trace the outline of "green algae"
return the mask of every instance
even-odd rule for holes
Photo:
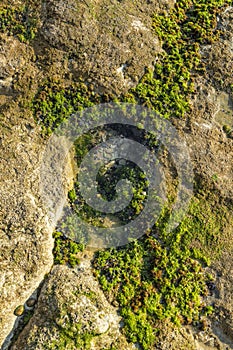
[[[25,6],[15,7],[8,5],[0,5],[0,32],[17,37],[21,42],[28,42],[34,39],[37,31],[37,18],[35,18],[32,12],[27,4],[23,5]]]
[[[54,264],[67,264],[71,267],[73,267],[77,266],[80,262],[80,260],[78,256],[78,253],[83,251],[84,249],[84,245],[79,243],[77,243],[66,237],[60,232],[56,232],[53,234],[54,240],[54,246],[53,250],[54,260]]]
[[[190,205],[188,213],[176,230],[170,233],[166,229],[166,220],[169,216],[170,206],[165,208],[159,220],[149,234],[123,248],[105,250],[97,253],[93,265],[100,284],[108,297],[113,296],[117,300],[124,323],[124,331],[129,341],[138,342],[144,350],[153,349],[158,331],[157,322],[164,320],[170,320],[178,326],[182,324],[193,324],[201,327],[204,317],[213,311],[212,305],[205,305],[205,298],[208,294],[208,280],[213,277],[205,275],[205,267],[209,265],[211,258],[219,255],[224,244],[221,240],[221,234],[228,208],[219,202],[218,211],[215,206],[215,199],[197,192]],[[204,73],[205,67],[201,60],[200,45],[210,44],[219,39],[221,33],[217,28],[217,14],[228,5],[232,5],[232,1],[206,1],[202,0],[192,1],[178,0],[171,12],[155,14],[153,18],[153,29],[163,44],[163,53],[158,56],[153,70],[146,72],[137,86],[124,95],[113,98],[108,96],[107,101],[141,104],[152,109],[165,118],[183,118],[190,110],[190,98],[195,92],[195,77]],[[106,98],[90,90],[88,86],[82,82],[65,89],[57,84],[48,82],[41,86],[32,104],[33,111],[37,121],[42,125],[42,132],[48,135],[71,114],[79,110],[105,101]],[[55,263],[69,262],[69,246],[67,253],[58,257]],[[68,195],[70,201],[75,202],[76,192],[72,189]],[[59,249],[55,248],[55,258],[58,251],[63,249],[60,241]]]

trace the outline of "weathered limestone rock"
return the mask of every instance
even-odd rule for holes
[[[69,67],[74,77],[78,77],[82,76],[90,82],[93,83],[98,91],[118,94],[125,92],[131,87],[135,85],[144,73],[146,67],[152,68],[156,55],[161,49],[160,43],[151,30],[151,19],[148,13],[142,12],[148,6],[141,2],[140,6],[129,1],[119,2],[115,0],[89,1],[78,2],[74,0],[62,1],[47,0],[43,3],[42,10],[42,26],[40,31],[46,41],[51,46],[67,52],[69,61]]]
[[[39,197],[38,179],[41,154],[43,148],[38,129],[35,125],[32,117],[28,117],[22,112],[17,104],[12,102],[11,106],[0,116],[0,138],[1,148],[0,171],[0,244],[1,248],[0,263],[0,294],[1,298],[0,319],[0,345],[11,330],[16,318],[14,311],[18,305],[24,304],[27,299],[38,286],[43,279],[45,274],[49,272],[53,262],[52,251],[53,243],[51,231],[47,225],[46,220]]]
[[[64,343],[64,348],[84,350],[88,348],[91,350],[110,348],[111,344],[115,344],[119,348],[130,350],[136,349],[133,344],[128,344],[120,332],[120,318],[115,308],[109,304],[95,279],[92,274],[89,261],[84,259],[77,269],[71,269],[65,266],[55,266],[46,281],[41,291],[37,306],[33,316],[23,331],[11,350],[31,350],[53,349],[56,344],[61,348]],[[88,333],[90,336],[90,347],[81,339],[85,334],[88,338]]]
[[[197,94],[193,103],[193,109],[192,114],[188,117],[188,121],[178,121],[177,124],[183,124],[183,128],[184,136],[188,145],[191,156],[193,160],[194,169],[206,183],[214,182],[214,187],[221,193],[224,198],[232,198],[233,194],[232,181],[233,171],[232,164],[233,160],[232,139],[227,136],[223,129],[223,125],[220,124],[218,118],[220,113],[222,113],[221,118],[226,118],[230,116],[227,113],[222,111],[224,107],[220,98],[218,97],[222,95],[206,82],[206,80],[201,78],[197,84],[199,92]]]
[[[19,94],[19,89],[16,85],[17,76],[24,71],[24,69],[30,65],[33,55],[33,50],[25,44],[21,43],[16,39],[12,37],[7,36],[4,34],[0,34],[0,105],[8,102]],[[33,71],[29,70],[32,79],[33,75],[32,72]]]
[[[216,310],[216,314],[212,321],[212,327],[214,332],[222,342],[228,346],[231,350],[233,347],[233,296],[232,290],[233,282],[233,272],[232,259],[233,249],[229,252],[225,252],[219,261],[215,262],[214,267],[217,277],[216,287],[218,291],[215,300]]]
[[[0,103],[5,106],[0,117],[0,142],[1,146],[0,165],[0,242],[1,246],[0,265],[0,294],[1,298],[0,319],[0,345],[11,330],[16,318],[14,312],[17,306],[24,304],[52,266],[52,250],[53,242],[40,199],[38,177],[44,142],[39,135],[39,130],[27,108],[22,107],[20,96],[35,92],[40,80],[51,75],[73,80],[83,77],[88,83],[92,83],[97,91],[117,94],[126,92],[131,86],[135,86],[147,67],[152,67],[158,54],[161,50],[161,45],[151,30],[151,21],[150,16],[158,7],[165,8],[173,5],[175,1],[86,0],[82,1],[69,0],[65,1],[43,0],[41,8],[38,4],[41,20],[39,34],[32,46],[20,43],[18,39],[2,35],[0,53]],[[84,264],[77,271],[64,267],[55,267],[46,280],[41,292],[34,315],[15,343],[13,349],[31,350],[48,349],[51,344],[62,341],[66,332],[72,332],[79,327],[82,335],[92,333],[96,334],[91,341],[91,350],[101,350],[113,344],[116,348],[132,350],[134,346],[128,343],[120,332],[120,319],[115,309],[106,300],[93,276],[89,266]],[[232,8],[227,8],[219,18],[218,25],[223,32],[220,41],[202,48],[203,59],[207,66],[207,76],[196,81],[199,91],[193,104],[193,110],[186,120],[176,122],[179,129],[185,135],[193,161],[195,170],[206,182],[210,183],[212,179],[217,179],[213,186],[226,201],[232,201],[233,195],[232,183],[233,169],[232,139],[223,131],[223,124],[231,122],[231,102],[226,106],[224,96],[231,101],[233,93],[224,91],[233,81]],[[233,347],[232,330],[233,325],[232,313],[232,254],[228,251],[212,266],[217,275],[216,292],[213,297],[218,310],[217,316],[212,322],[213,333],[209,331],[201,335],[195,335],[185,328],[169,332],[169,326],[157,349],[179,349],[183,348],[198,349],[229,349]],[[233,235],[229,226],[228,235],[226,239]],[[71,346],[76,349],[74,344],[71,339]]]
[[[232,74],[233,70],[233,62],[232,58],[233,54],[233,7],[227,7],[221,14],[218,19],[218,29],[221,30],[221,35],[219,40],[211,45],[204,46],[202,50],[203,58],[206,63],[207,67],[207,72],[210,80],[220,89],[226,87],[230,84],[232,84],[233,76]]]

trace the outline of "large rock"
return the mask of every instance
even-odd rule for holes
[[[55,266],[45,283],[41,291],[37,306],[33,316],[24,330],[12,348],[12,350],[47,350],[56,348],[56,344],[60,348],[73,350],[77,349],[82,350],[88,349],[92,350],[109,348],[113,344],[119,348],[130,350],[136,349],[133,344],[128,344],[124,337],[120,334],[120,318],[115,308],[109,304],[100,288],[98,283],[94,278],[92,274],[89,261],[85,258],[77,269],[71,269],[65,266]],[[88,338],[88,334],[91,339],[89,348],[89,342],[83,340]]]
[[[0,239],[1,247],[0,270],[0,293],[1,297],[0,320],[0,343],[2,343],[12,328],[16,317],[13,312],[17,306],[24,303],[44,278],[45,273],[49,271],[52,265],[52,245],[51,230],[47,224],[39,194],[39,169],[44,143],[39,135],[39,131],[25,105],[25,101],[19,95],[33,96],[40,79],[54,76],[74,80],[81,76],[89,83],[93,83],[96,90],[117,94],[124,92],[137,83],[147,67],[152,67],[157,53],[161,51],[161,47],[151,30],[151,22],[150,15],[158,8],[172,6],[175,1],[140,0],[133,2],[129,0],[68,1],[42,0],[42,7],[38,6],[41,18],[39,34],[32,47],[21,43],[15,38],[2,36],[0,55],[0,84],[1,102],[5,107],[0,117],[0,139],[1,147],[0,170]],[[223,125],[233,122],[229,116],[232,110],[229,85],[233,84],[232,69],[232,8],[228,8],[219,18],[218,24],[223,33],[219,42],[202,48],[203,59],[207,66],[207,76],[196,81],[199,91],[193,104],[192,113],[182,121],[176,121],[179,130],[185,135],[190,151],[196,173],[228,202],[232,201],[233,154],[232,149],[232,138],[224,132]],[[127,343],[120,333],[120,319],[115,309],[106,300],[93,277],[89,266],[82,265],[78,270],[72,270],[67,267],[55,267],[44,283],[34,315],[13,346],[14,349],[31,350],[48,349],[52,342],[60,342],[64,333],[76,331],[79,324],[82,334],[94,332],[95,336],[91,342],[91,350],[109,348],[112,342],[116,348],[132,349],[133,345]],[[228,249],[213,267],[217,280],[213,298],[219,313],[212,323],[213,333],[192,336],[191,330],[182,329],[179,333],[176,329],[171,333],[166,329],[158,349],[180,349],[188,346],[192,349],[226,349],[233,346],[232,333],[232,254]],[[232,232],[227,226],[225,234],[230,246]]]
[[[131,1],[125,1],[121,2],[114,0],[108,1],[104,0],[100,1],[96,1],[92,0],[80,2],[74,0],[62,1],[47,0],[43,2],[42,11],[42,26],[40,31],[43,36],[50,46],[66,51],[69,59],[69,67],[74,77],[83,77],[94,84],[97,90],[101,92],[114,93],[118,94],[126,91],[137,83],[144,73],[146,67],[152,68],[157,53],[161,51],[160,43],[151,28],[151,18],[148,13],[143,11],[148,10],[148,6],[142,2],[136,5]],[[155,12],[155,5],[150,10]]]
[[[26,110],[22,111],[16,102],[12,102],[8,109],[1,114],[0,121],[0,139],[1,147],[0,170],[0,244],[1,248],[0,263],[0,294],[1,298],[0,319],[0,343],[1,345],[12,328],[15,320],[14,310],[19,304],[23,304],[32,293],[38,286],[43,279],[45,274],[49,272],[53,262],[52,251],[53,244],[52,233],[46,222],[46,220],[39,197],[39,167],[43,147],[38,129],[35,125],[32,117],[26,115]]]

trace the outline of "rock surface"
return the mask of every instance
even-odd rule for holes
[[[0,195],[0,241],[1,247],[0,268],[1,272],[0,277],[0,293],[1,297],[0,320],[0,343],[2,343],[12,328],[15,319],[14,312],[15,308],[26,300],[38,286],[43,279],[45,274],[49,272],[53,262],[52,252],[53,242],[51,236],[51,232],[47,226],[39,199],[38,182],[38,166],[40,159],[41,144],[38,132],[33,124],[33,120],[29,120],[22,115],[16,105],[13,104],[11,109],[1,116],[1,124],[0,128],[1,140],[0,184],[1,182]]]
[[[49,0],[43,3],[42,10],[42,26],[40,32],[49,45],[67,52],[69,68],[74,78],[82,76],[90,82],[94,84],[99,92],[111,92],[115,94],[123,93],[136,84],[145,71],[145,67],[152,67],[157,53],[161,51],[161,46],[158,40],[151,30],[151,19],[148,13],[143,12],[147,6],[142,2],[123,1],[120,5],[116,0],[89,1],[78,2],[74,0],[62,1]]]
[[[12,350],[29,349],[35,350],[52,349],[59,344],[61,349],[63,344],[64,348],[84,350],[88,348],[92,350],[109,348],[113,344],[119,348],[130,350],[137,349],[132,345],[128,344],[120,332],[120,325],[121,319],[117,313],[115,308],[109,304],[95,279],[92,274],[89,260],[83,259],[79,267],[73,270],[65,266],[55,266],[45,282],[40,294],[36,309],[32,318],[12,348]],[[87,343],[81,341],[81,336],[90,335],[90,348]],[[75,334],[72,339],[72,332]]]
[[[68,1],[43,0],[38,6],[40,21],[38,35],[31,45],[20,43],[17,38],[1,35],[0,64],[0,102],[2,106],[0,117],[0,141],[1,147],[0,170],[0,242],[1,246],[0,267],[0,294],[1,298],[0,319],[0,344],[2,344],[11,330],[16,319],[14,312],[19,305],[23,305],[51,269],[53,262],[52,252],[53,244],[51,229],[47,223],[39,191],[39,168],[44,142],[25,101],[30,99],[36,92],[40,81],[51,77],[67,81],[78,80],[80,76],[92,83],[97,91],[115,94],[123,93],[136,84],[146,69],[154,64],[156,56],[161,50],[161,45],[151,30],[151,14],[157,9],[172,6],[176,1],[128,1],[104,0]],[[209,183],[211,191],[216,191],[227,203],[232,203],[233,193],[232,185],[233,171],[233,139],[222,130],[225,124],[232,126],[232,91],[227,90],[227,86],[233,85],[232,8],[228,8],[219,17],[218,26],[224,32],[218,42],[202,47],[202,56],[207,68],[206,77],[197,77],[196,84],[198,93],[193,101],[192,112],[185,120],[176,122],[179,130],[185,137],[190,149],[196,172],[204,182]],[[90,344],[92,350],[108,348],[113,344],[118,349],[135,349],[134,345],[128,343],[120,332],[120,319],[115,308],[108,303],[93,276],[86,258],[77,271],[66,267],[54,267],[45,281],[33,316],[14,344],[12,349],[47,349],[63,337],[67,330],[72,333],[78,324],[82,333],[95,333]],[[223,231],[223,238],[226,242],[225,253],[211,266],[216,278],[216,289],[211,299],[217,306],[217,316],[211,320],[211,328],[197,335],[191,328],[170,331],[169,325],[165,327],[158,350],[187,348],[199,350],[222,349],[233,349],[233,300],[232,285],[233,281],[232,258],[232,226]]]
[[[47,225],[46,220],[39,197],[39,166],[43,147],[39,129],[35,124],[33,117],[14,100],[18,96],[22,93],[21,83],[26,80],[28,84],[36,73],[36,69],[33,65],[33,50],[12,37],[7,37],[3,35],[0,40],[2,44],[0,57],[1,63],[1,97],[2,107],[0,117],[0,139],[1,149],[0,172],[0,243],[1,247],[0,266],[0,293],[1,297],[0,320],[0,345],[4,340],[13,327],[15,319],[14,310],[27,299],[38,286],[43,279],[45,274],[49,272],[53,262],[52,250],[53,242],[51,235],[51,230]]]

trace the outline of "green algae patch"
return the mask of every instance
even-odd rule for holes
[[[193,252],[195,258],[199,259],[204,257],[204,261],[209,265],[211,261],[218,259],[223,251],[228,249],[232,245],[231,238],[233,221],[231,213],[232,209],[230,205],[221,200],[215,195],[207,192],[204,194],[199,194],[192,199],[188,214],[185,217],[180,226],[180,230],[184,235],[184,240],[186,240]]]
[[[206,314],[212,312],[212,307],[206,306],[202,298],[209,293],[206,283],[206,278],[202,264],[195,259],[192,252],[186,247],[182,248],[178,238],[173,241],[169,246],[165,246],[163,242],[151,236],[139,241],[136,241],[126,247],[119,249],[113,249],[97,253],[94,263],[96,274],[102,287],[106,294],[117,300],[120,308],[120,313],[124,321],[124,331],[129,341],[140,343],[143,349],[152,349],[158,335],[157,322],[164,320],[170,320],[178,326],[182,324],[201,324],[201,317]]]
[[[220,256],[223,249],[229,245],[230,234],[227,240],[225,233],[232,223],[229,209],[224,203],[218,202],[216,197],[212,194],[206,194],[198,193],[191,201],[187,214],[178,227],[170,233],[166,228],[170,210],[169,205],[164,208],[160,218],[150,232],[139,240],[121,248],[104,250],[97,252],[93,264],[96,275],[109,301],[117,300],[121,315],[124,321],[123,330],[129,341],[138,342],[144,350],[153,349],[156,343],[156,337],[160,335],[158,325],[161,321],[172,322],[177,326],[191,324],[200,328],[204,328],[207,316],[214,311],[214,306],[208,304],[206,298],[210,293],[208,287],[214,281],[214,277],[208,273],[206,267],[210,265],[211,260],[216,259]]]
[[[66,237],[60,232],[54,232],[53,236],[54,238],[54,249],[53,247],[54,263],[55,265],[60,264],[67,264],[71,267],[73,267],[77,266],[80,262],[80,260],[78,256],[78,253],[83,251],[84,249],[84,245],[73,241]]]
[[[168,12],[156,13],[153,18],[153,29],[162,42],[162,47],[164,51],[156,58],[154,69],[147,72],[143,77],[137,86],[120,98],[124,102],[135,103],[142,104],[154,110],[161,116],[166,118],[175,117],[183,117],[186,113],[190,111],[190,98],[195,91],[194,80],[197,74],[204,73],[205,67],[201,61],[200,48],[200,44],[209,44],[219,39],[221,33],[217,28],[217,15],[226,6],[232,4],[232,1],[181,1],[176,2],[175,7]]]
[[[9,5],[0,5],[0,32],[5,33],[8,35],[16,36],[21,42],[28,42],[34,39],[37,31],[37,24],[38,20],[34,16],[28,5],[18,7],[14,7]]]
[[[41,125],[42,134],[47,136],[52,134],[53,131],[73,113],[77,112],[85,108],[91,107],[94,105],[105,101],[105,95],[101,96],[88,86],[81,80],[68,86],[64,86],[63,82],[54,82],[53,80],[44,82],[40,87],[31,104],[32,110],[37,122]]]
[[[51,350],[59,350],[68,349],[68,348],[73,350],[78,349],[87,350],[91,348],[91,342],[92,340],[95,336],[95,334],[91,332],[85,332],[82,330],[82,324],[80,323],[69,323],[71,324],[67,324],[65,328],[60,326],[59,331],[59,338],[58,340],[54,340],[49,344],[47,345],[46,349]]]

